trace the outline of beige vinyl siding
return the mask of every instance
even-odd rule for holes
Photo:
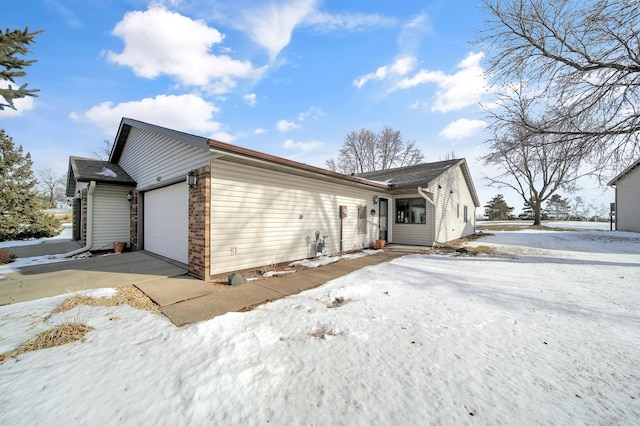
[[[209,151],[208,146],[204,145],[200,148],[145,130],[132,127],[118,164],[137,182],[137,189],[142,191],[172,183],[185,179],[189,171],[208,165],[210,159],[212,155]]]
[[[211,274],[220,273],[307,258],[315,255],[315,230],[320,231],[321,237],[327,235],[327,253],[334,254],[340,251],[340,228],[339,205],[348,206],[348,217],[343,220],[343,251],[365,248],[375,239],[378,232],[377,206],[373,206],[374,191],[244,165],[214,159],[211,163]],[[375,217],[368,214],[367,234],[358,235],[358,205],[367,205],[367,213],[376,208]]]
[[[466,183],[461,167],[455,167],[444,173],[429,186],[429,189],[435,193],[436,211],[435,234],[436,236],[435,241],[442,242],[450,241],[468,235],[473,234],[475,230],[475,207],[472,195]],[[464,221],[464,206],[467,206],[467,222]]]
[[[389,201],[392,205],[392,213],[390,217],[390,224],[393,229],[392,243],[397,244],[419,245],[426,246],[431,246],[433,242],[433,219],[434,215],[433,207],[430,203],[426,202],[426,223],[422,224],[400,223],[396,223],[397,212],[396,205],[396,199],[415,198],[421,198],[417,193],[416,189],[416,195],[399,195]]]
[[[621,179],[616,182],[616,229],[620,231],[625,231],[640,232],[640,165]]]
[[[91,250],[104,250],[113,249],[113,242],[120,241],[129,243],[130,239],[130,203],[127,198],[127,194],[131,189],[130,187],[114,185],[97,184],[93,196],[93,233]]]

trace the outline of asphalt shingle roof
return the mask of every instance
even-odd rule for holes
[[[67,196],[73,196],[75,192],[76,182],[86,182],[95,181],[98,183],[106,183],[111,184],[135,186],[136,182],[117,164],[106,161],[72,156],[69,159],[69,170],[67,184]]]
[[[395,187],[424,185],[432,181],[451,167],[456,165],[462,161],[461,159],[455,159],[429,163],[424,163],[411,166],[357,174],[358,177],[364,178],[370,180],[387,182]]]

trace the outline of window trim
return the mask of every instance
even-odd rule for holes
[[[367,221],[368,223],[367,212],[367,205],[358,205],[357,228],[357,235],[366,235],[368,230]]]
[[[427,221],[427,208],[426,199],[419,197],[409,197],[407,198],[395,198],[395,218],[394,223],[397,224],[410,225],[408,224],[422,225],[426,225]],[[420,221],[420,218],[413,217],[408,219],[413,219],[414,221],[405,222],[405,218],[403,213],[401,216],[400,212],[404,213],[406,211],[410,212],[412,208],[422,208],[424,213],[423,214],[423,221]],[[400,210],[398,207],[398,203],[402,201],[408,202],[407,208]],[[402,217],[402,221],[400,221],[400,217]]]

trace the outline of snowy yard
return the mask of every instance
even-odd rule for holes
[[[312,290],[267,304],[245,313],[232,313],[178,330],[166,318],[128,307],[83,307],[43,320],[66,296],[0,307],[0,353],[7,352],[40,331],[66,319],[85,321],[94,328],[81,342],[20,355],[0,363],[0,424],[94,424],[349,424],[636,424],[640,423],[640,234],[602,231],[557,232],[553,231],[496,232],[471,244],[494,247],[497,254],[476,256],[412,255],[352,273]]]

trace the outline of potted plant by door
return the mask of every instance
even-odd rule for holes
[[[387,240],[382,239],[378,239],[377,241],[376,239],[375,245],[377,249],[381,249],[385,247],[386,241]]]
[[[114,242],[114,252],[117,253],[122,253],[126,247],[127,243],[125,242],[116,242],[118,241]]]

